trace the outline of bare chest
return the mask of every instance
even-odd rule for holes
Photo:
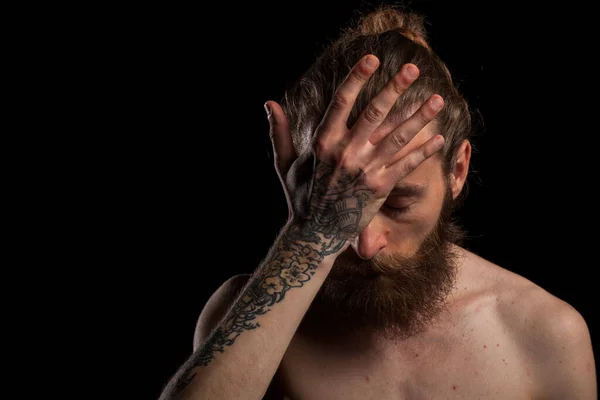
[[[532,382],[531,372],[516,348],[505,335],[492,333],[476,335],[468,330],[459,334],[435,334],[373,350],[362,350],[360,344],[354,349],[346,345],[338,346],[330,342],[326,345],[294,338],[281,364],[280,377],[286,397],[291,400],[352,399],[412,399],[528,399]]]

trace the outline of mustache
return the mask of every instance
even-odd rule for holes
[[[336,338],[362,331],[366,329],[382,333],[390,338],[399,339],[408,337],[425,329],[443,309],[448,295],[454,286],[459,251],[451,245],[460,243],[462,236],[462,229],[451,219],[452,200],[451,193],[448,189],[446,196],[437,224],[417,247],[408,252],[392,251],[380,252],[370,259],[362,259],[351,246],[337,257],[329,273],[310,308],[302,328],[304,332],[326,332],[339,326]]]
[[[400,254],[380,254],[368,260],[360,258],[353,250],[349,249],[337,258],[333,268],[330,272],[330,276],[338,278],[350,273],[356,276],[362,276],[366,277],[373,276],[392,276],[397,275],[399,270],[398,266],[409,267],[409,258]]]
[[[431,264],[442,263],[451,255],[449,251],[447,236],[451,236],[454,240],[458,236],[452,232],[456,230],[450,225],[441,220],[438,225],[423,242],[417,252],[411,255],[400,253],[380,253],[368,260],[360,258],[353,249],[349,248],[337,258],[331,271],[329,277],[334,280],[343,280],[348,274],[360,278],[388,277],[394,279],[423,274],[423,267],[435,269]]]

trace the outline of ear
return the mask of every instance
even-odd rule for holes
[[[456,161],[452,168],[450,177],[451,181],[451,187],[453,199],[456,199],[461,192],[466,181],[468,172],[472,148],[470,143],[468,140],[464,140],[459,147],[456,157]]]

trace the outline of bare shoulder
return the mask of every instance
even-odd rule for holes
[[[211,332],[214,327],[218,324],[251,276],[250,274],[239,274],[228,279],[209,297],[200,314],[196,324],[193,341],[193,347],[194,351],[204,342]]]
[[[502,324],[513,338],[515,343],[520,349],[524,362],[536,367],[537,381],[541,383],[539,390],[540,397],[551,399],[575,398],[580,399],[597,399],[597,387],[594,358],[589,330],[586,322],[582,315],[572,306],[528,279],[470,253],[468,253],[469,267],[473,274],[480,274],[479,281],[485,282],[485,291],[496,297],[496,312]]]

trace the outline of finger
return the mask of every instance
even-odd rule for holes
[[[264,106],[268,117],[270,127],[269,134],[273,145],[274,161],[277,171],[285,177],[291,165],[297,157],[293,144],[289,127],[289,122],[280,105],[273,101],[267,101]]]
[[[378,144],[375,151],[375,159],[377,164],[388,164],[394,155],[413,139],[415,135],[427,125],[439,112],[443,107],[444,103],[442,97],[438,95],[432,95],[415,113],[386,136]]]
[[[363,111],[352,129],[353,133],[353,140],[358,145],[364,145],[369,139],[374,130],[381,125],[398,99],[417,78],[419,74],[419,70],[415,64],[405,64],[401,70],[394,75],[381,91],[374,97]]]
[[[389,176],[390,184],[395,185],[399,181],[403,179],[411,172],[417,168],[421,163],[435,154],[444,146],[444,137],[440,135],[436,135],[417,148],[412,151],[404,157],[386,167],[386,172]]]
[[[323,121],[323,125],[325,133],[330,129],[342,128],[347,131],[347,121],[357,97],[364,85],[375,70],[379,64],[379,60],[373,55],[367,55],[360,60],[352,69],[345,79],[337,89],[325,113]]]

